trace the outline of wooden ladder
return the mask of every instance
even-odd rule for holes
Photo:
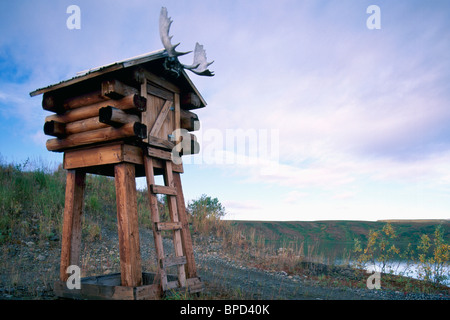
[[[170,153],[158,150],[156,155],[144,155],[144,161],[148,193],[150,204],[153,233],[158,264],[158,272],[155,278],[155,282],[160,281],[161,287],[163,291],[176,288],[182,288],[187,286],[187,280],[185,266],[187,261],[182,239],[183,225],[178,211],[177,200],[179,193],[182,193],[181,186],[178,182],[176,187],[174,180],[174,173],[172,169],[172,162],[170,157]],[[173,240],[175,256],[170,257],[166,257],[163,246],[162,231],[173,231]],[[166,222],[161,221],[159,212],[157,194],[163,194],[167,196],[167,201],[169,212],[170,221]],[[162,162],[164,182],[165,186],[155,185],[155,179],[153,159],[156,159]],[[177,266],[178,281],[168,281],[167,272],[167,268],[172,266]],[[193,257],[192,242],[187,244],[191,248],[187,248]],[[185,218],[186,212],[180,212],[183,218]]]

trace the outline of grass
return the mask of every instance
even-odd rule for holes
[[[39,164],[34,164],[27,160],[21,164],[7,164],[0,162],[0,222],[0,244],[6,242],[27,238],[43,240],[61,236],[65,196],[66,171],[61,166],[51,169]],[[89,240],[97,240],[100,236],[101,227],[116,229],[116,200],[114,178],[87,174],[86,187],[84,196],[83,219],[83,235]],[[150,227],[150,212],[146,190],[137,190],[137,200],[140,226]]]

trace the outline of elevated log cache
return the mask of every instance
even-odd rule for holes
[[[60,271],[60,280],[54,286],[58,296],[76,298],[113,299],[156,299],[169,289],[180,289],[189,292],[199,292],[204,288],[196,273],[195,263],[180,178],[183,168],[182,163],[173,161],[173,148],[177,146],[180,155],[193,153],[199,149],[195,136],[184,131],[182,137],[177,133],[182,129],[193,131],[199,130],[198,116],[189,110],[205,107],[206,103],[185,73],[176,78],[165,72],[162,64],[167,57],[163,53],[155,55],[155,61],[146,57],[92,69],[86,73],[55,85],[40,89],[30,94],[34,95],[44,93],[42,104],[43,109],[53,113],[45,118],[44,133],[53,137],[45,143],[49,151],[64,152],[64,168],[68,170]],[[65,282],[68,277],[67,266],[80,264],[82,209],[86,174],[96,174],[113,177],[115,181],[120,260],[120,274],[83,278],[81,289],[68,289]],[[154,233],[173,232],[174,255],[158,254],[158,274],[143,273],[140,250],[135,178],[144,176],[147,180],[150,203]],[[168,198],[169,214],[168,221],[161,221],[157,213],[157,197],[160,193]],[[157,185],[154,181],[154,175],[164,175],[164,185]],[[162,238],[158,238],[155,245],[162,254]],[[177,277],[170,277],[168,268],[177,269]]]

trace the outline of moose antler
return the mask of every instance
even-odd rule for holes
[[[203,50],[203,46],[196,42],[196,44],[194,52],[194,61],[192,65],[190,66],[183,65],[184,68],[189,70],[195,73],[196,74],[206,76],[212,76],[215,74],[206,68],[210,65],[215,61],[209,62],[207,62],[206,53],[204,49]]]
[[[177,57],[191,52],[193,51],[185,52],[178,52],[175,50],[176,48],[180,43],[173,45],[171,43],[172,36],[169,36],[170,27],[173,21],[171,19],[168,15],[167,9],[164,7],[162,7],[160,15],[159,25],[160,37],[164,47],[170,57]]]
[[[196,43],[194,54],[194,59],[193,64],[189,66],[179,63],[177,57],[191,52],[193,51],[185,52],[178,52],[175,50],[179,43],[173,46],[171,42],[172,36],[169,36],[170,27],[173,21],[168,16],[167,8],[162,7],[160,15],[159,27],[161,40],[166,51],[169,57],[165,61],[164,65],[166,69],[170,70],[178,76],[183,68],[189,70],[198,75],[205,76],[213,76],[214,74],[207,68],[214,62],[207,62],[206,53],[201,44]]]

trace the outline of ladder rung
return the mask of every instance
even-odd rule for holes
[[[173,281],[167,282],[166,288],[169,289],[174,289],[179,287],[179,284],[177,280]]]
[[[178,230],[182,229],[182,223],[180,222],[157,222],[156,225],[156,230],[160,231],[173,230]]]
[[[156,185],[152,184],[151,187],[151,192],[154,194],[160,194],[171,195],[176,196],[177,194],[176,188],[175,187],[165,186]]]
[[[164,269],[171,266],[182,265],[186,264],[186,257],[184,256],[181,256],[177,257],[167,257],[163,259],[161,259],[161,265],[162,269]]]

